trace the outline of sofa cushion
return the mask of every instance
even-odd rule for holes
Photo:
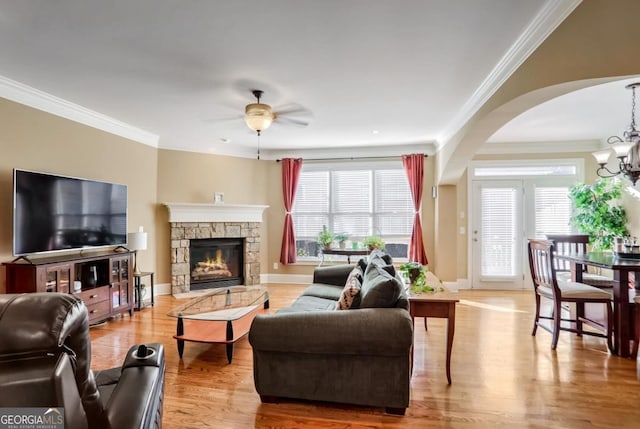
[[[349,279],[346,284],[342,291],[340,298],[336,304],[336,310],[347,310],[351,308],[353,304],[355,297],[359,295],[361,287],[361,283],[357,275],[349,276]],[[358,270],[359,272],[359,267],[355,267],[354,271]]]
[[[369,262],[380,260],[382,261],[381,265],[391,265],[393,262],[392,257],[387,253],[380,249],[374,249],[369,255]]]
[[[328,299],[312,296],[301,295],[295,300],[291,306],[277,311],[277,313],[306,312],[328,310],[335,310],[336,300]]]
[[[340,297],[344,285],[336,286],[337,285],[318,284],[314,283],[309,286],[302,292],[301,296],[313,296],[321,298],[330,299],[336,302]]]
[[[377,308],[382,307],[386,308],[395,306],[402,293],[403,286],[398,279],[387,271],[387,266],[380,266],[375,264],[371,264],[367,268],[361,290],[361,295],[360,308]]]

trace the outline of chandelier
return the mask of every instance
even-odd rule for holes
[[[639,151],[640,143],[640,132],[636,128],[635,114],[636,100],[636,87],[640,86],[640,81],[626,86],[626,88],[632,90],[631,121],[629,128],[623,134],[622,138],[615,135],[608,138],[606,142],[612,146],[613,152],[618,160],[618,171],[612,171],[606,166],[611,154],[610,148],[592,153],[599,165],[597,172],[597,176],[605,178],[612,177],[622,174],[626,176],[634,186],[640,177],[640,155]]]

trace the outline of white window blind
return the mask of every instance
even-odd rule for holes
[[[376,205],[376,224],[379,230],[389,235],[410,235],[412,230],[414,214],[414,210],[407,177],[404,170],[376,170],[375,175]]]
[[[516,243],[518,207],[517,194],[519,189],[508,187],[482,187],[481,192],[481,244],[481,276],[488,277],[511,277],[515,275],[517,267],[515,257],[518,253],[514,248]]]
[[[333,164],[304,166],[300,175],[293,211],[296,239],[300,245],[315,241],[324,224],[335,233],[348,233],[352,241],[361,241],[365,236],[378,235],[388,243],[399,243],[403,253],[412,231],[414,211],[407,178],[400,161],[392,164]]]
[[[548,234],[568,234],[572,233],[570,222],[572,207],[569,197],[569,188],[565,186],[563,187],[535,187],[535,238],[544,238]]]
[[[294,203],[293,212],[294,223],[297,237],[315,237],[322,229],[323,225],[329,225],[329,172],[325,171],[313,171],[300,174]]]

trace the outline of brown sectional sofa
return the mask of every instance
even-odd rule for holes
[[[255,386],[263,402],[275,402],[279,398],[291,398],[384,407],[388,413],[403,414],[409,403],[410,357],[412,342],[412,323],[408,309],[408,301],[400,280],[387,257],[383,260],[377,252],[371,255],[362,277],[362,289],[354,304],[359,308],[336,310],[336,303],[354,266],[346,265],[316,268],[312,284],[301,294],[291,306],[276,313],[256,316],[249,333],[249,340],[253,348]]]

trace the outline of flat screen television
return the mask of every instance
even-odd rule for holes
[[[15,256],[95,247],[125,245],[127,238],[127,189],[125,185],[16,169],[14,169],[13,218],[13,252]]]

